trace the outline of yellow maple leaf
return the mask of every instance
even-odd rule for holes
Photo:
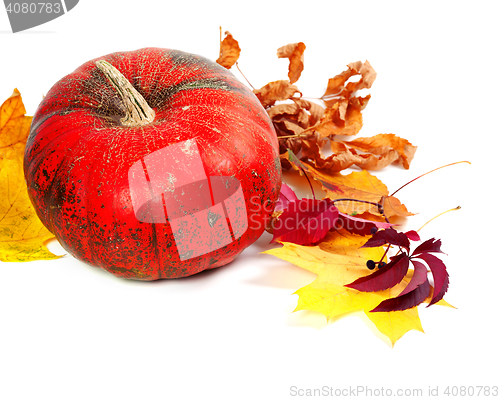
[[[393,346],[406,332],[412,330],[423,331],[416,306],[403,311],[379,312],[371,312],[381,301],[397,296],[403,289],[411,278],[413,271],[409,271],[403,282],[390,289],[377,292],[363,292],[343,286],[367,274],[366,261],[370,259],[380,260],[384,253],[384,247],[370,248],[359,248],[366,242],[366,238],[343,231],[329,232],[323,242],[315,246],[303,246],[291,243],[283,242],[283,247],[269,250],[264,253],[273,255],[319,275],[316,280],[295,292],[299,297],[298,304],[295,311],[308,310],[320,312],[330,319],[356,311],[363,311],[381,333],[389,338]],[[443,301],[436,304],[450,305]]]
[[[15,89],[13,95],[6,100],[0,108],[0,261],[26,261],[46,259],[53,259],[61,257],[51,253],[44,244],[48,240],[54,237],[43,225],[37,216],[29,198],[23,172],[23,161],[25,145],[29,132],[32,117],[25,116],[26,111],[19,91]]]

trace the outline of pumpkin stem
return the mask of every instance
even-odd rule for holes
[[[119,93],[125,106],[126,113],[125,117],[120,120],[123,125],[133,127],[145,125],[153,122],[155,116],[155,112],[148,104],[144,98],[132,85],[121,72],[108,62],[103,60],[96,61],[96,66],[101,70],[108,80]]]

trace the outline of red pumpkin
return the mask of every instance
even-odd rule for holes
[[[202,57],[174,50],[147,48],[135,51],[114,53],[86,63],[54,85],[42,101],[35,114],[26,148],[24,166],[29,195],[41,220],[68,252],[78,259],[121,277],[144,280],[182,277],[227,264],[261,235],[279,194],[281,175],[277,138],[267,114],[255,96],[226,69]]]

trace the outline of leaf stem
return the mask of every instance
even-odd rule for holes
[[[243,73],[239,67],[237,60],[235,63],[236,67],[240,73],[253,90],[255,90],[254,86],[253,86]]]
[[[468,161],[458,161],[460,162],[456,162],[439,167],[425,173],[419,176],[403,185],[391,194],[390,196],[394,196],[397,192],[409,184],[420,178],[437,170],[450,166],[461,163],[465,163],[472,164]]]
[[[309,184],[309,186],[310,186],[314,201],[315,199],[316,201],[316,199],[313,187],[310,180],[309,179],[308,175],[305,170],[301,167],[300,167]]]
[[[391,244],[388,244],[388,245],[384,253],[384,254],[381,259],[378,263],[379,265],[382,261],[383,263],[383,261],[386,256],[388,252],[391,247]]]
[[[461,210],[461,206],[457,206],[457,207],[450,209],[439,214],[434,217],[428,221],[417,230],[417,232],[418,232],[429,223],[440,216],[451,211]]]
[[[277,136],[278,139],[283,139],[296,138],[300,138],[304,136],[306,137],[311,135],[312,133],[309,132],[316,126],[305,129],[304,131],[299,134],[290,135],[282,136]]]

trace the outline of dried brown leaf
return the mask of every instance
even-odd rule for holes
[[[348,69],[337,75],[333,78],[329,79],[326,91],[322,97],[327,106],[331,106],[332,98],[337,97],[344,99],[348,99],[353,95],[355,91],[371,87],[376,78],[376,72],[368,61],[364,63],[357,61],[347,65]],[[361,75],[361,76],[358,82],[352,82],[346,83],[349,78],[356,75]]]
[[[331,142],[336,150],[332,155],[325,157],[317,143],[309,142],[302,142],[302,160],[312,165],[317,169],[322,170],[327,170],[331,172],[339,172],[354,165],[365,170],[379,170],[398,160],[399,157],[397,151],[391,150],[381,155],[367,154],[359,154],[353,149],[349,149],[343,144],[335,145],[339,142]]]
[[[348,64],[349,69],[353,71],[357,74],[361,75],[360,81],[356,82],[349,82],[346,86],[346,90],[351,93],[366,88],[370,88],[375,80],[377,75],[371,64],[366,60],[364,64],[360,61]]]
[[[260,89],[252,90],[257,97],[261,103],[264,108],[274,105],[276,101],[290,100],[297,92],[301,96],[303,95],[296,86],[292,84],[287,80],[279,80],[268,83]]]
[[[383,155],[391,152],[396,153],[396,158],[395,160],[402,164],[405,169],[408,169],[418,147],[413,145],[408,140],[399,137],[393,134],[379,134],[374,137],[360,138],[345,143],[351,147],[359,150],[377,155]]]
[[[297,104],[293,103],[286,104],[281,104],[271,107],[266,111],[271,119],[274,120],[278,119],[282,117],[292,117],[298,115],[301,109]]]
[[[301,161],[313,166],[319,170],[327,170],[331,172],[338,172],[350,167],[357,162],[361,161],[360,157],[348,151],[349,150],[333,154],[328,157],[325,157],[317,143],[311,141],[302,143],[302,157]]]
[[[317,124],[324,115],[325,109],[321,106],[315,103],[305,99],[299,98],[292,98],[293,101],[300,107],[305,110],[309,112],[310,116],[309,119],[309,126],[313,126]]]
[[[341,96],[343,91],[345,91],[345,84],[348,79],[356,74],[356,71],[350,68],[337,75],[333,78],[330,78],[328,82],[326,91],[322,97],[323,99],[335,96]]]
[[[238,42],[233,37],[230,32],[226,31],[225,33],[225,37],[220,43],[220,50],[219,57],[216,61],[217,63],[226,68],[229,69],[236,63],[240,55],[241,50]]]
[[[288,76],[291,83],[295,83],[299,79],[302,72],[304,68],[304,52],[306,48],[305,44],[301,42],[295,43],[286,45],[281,47],[277,50],[277,54],[278,58],[287,58],[290,60]]]

